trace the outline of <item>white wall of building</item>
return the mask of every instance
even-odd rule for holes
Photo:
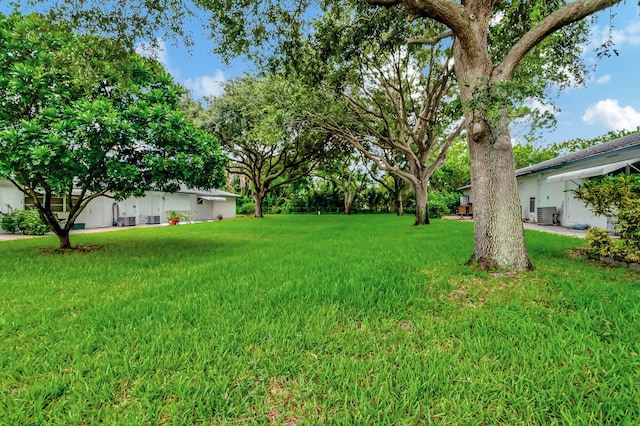
[[[213,201],[213,211],[214,217],[217,217],[219,214],[222,215],[223,219],[236,218],[236,197],[224,197],[226,201]]]
[[[607,228],[607,218],[603,216],[596,216],[591,211],[582,201],[574,198],[571,191],[585,180],[550,182],[546,178],[556,173],[541,173],[518,177],[519,196],[523,213],[523,219],[533,222],[537,221],[537,207],[556,207],[556,211],[560,213],[559,218],[561,226],[568,226],[581,224],[586,224],[592,227]],[[530,198],[535,198],[535,211],[530,213]]]
[[[536,214],[535,212],[539,203],[537,179],[533,176],[526,176],[528,177],[518,179],[518,185],[522,219],[528,221],[535,222],[536,218]],[[533,212],[531,212],[531,200],[533,197]]]

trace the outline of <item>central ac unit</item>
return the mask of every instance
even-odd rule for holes
[[[118,221],[123,224],[121,225],[123,226],[135,226],[136,224],[136,220],[135,216],[131,217],[118,217]]]
[[[150,216],[146,216],[146,224],[160,224],[160,216],[156,215],[152,215]]]
[[[537,225],[553,225],[554,223],[553,217],[556,213],[556,207],[537,207]]]

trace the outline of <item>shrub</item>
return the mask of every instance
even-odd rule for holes
[[[255,202],[249,202],[240,206],[238,210],[240,214],[248,215],[252,215],[255,214],[256,207]]]
[[[586,240],[590,256],[598,258],[602,256],[609,257],[615,257],[621,254],[619,251],[617,246],[606,230],[598,227],[589,228],[586,233]]]
[[[438,218],[455,212],[460,200],[460,194],[456,192],[443,192],[441,193],[435,192],[430,194],[429,195],[429,217],[434,218]]]
[[[614,219],[616,231],[621,235],[622,247],[615,244],[604,229],[596,229],[588,233],[587,237],[590,253],[595,256],[617,257],[632,262],[640,262],[640,175],[618,175],[592,179],[585,182],[573,192],[575,197],[584,201],[587,206],[596,214],[609,216]]]
[[[0,224],[5,231],[15,234],[34,235],[42,235],[49,231],[49,229],[42,221],[37,210],[33,209],[22,210],[18,209],[13,209],[8,213],[3,213],[0,222]]]

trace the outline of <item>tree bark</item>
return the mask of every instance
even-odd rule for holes
[[[70,242],[69,234],[69,230],[62,228],[58,229],[60,230],[55,231],[55,232],[59,239],[60,245],[60,249],[70,249],[72,248]]]
[[[428,206],[427,183],[421,183],[413,185],[412,184],[416,203],[415,223],[414,221],[414,226],[425,225],[430,224],[428,212]]]
[[[403,200],[401,192],[397,192],[395,198],[395,204],[396,212],[397,216],[402,216],[404,215],[403,204]]]
[[[255,210],[254,217],[257,218],[263,218],[263,204],[264,198],[266,194],[262,191],[258,191],[254,192],[253,196],[255,203]]]
[[[470,261],[482,269],[531,270],[532,266],[526,248],[512,149],[507,119],[502,117],[497,125],[491,127],[488,132],[480,137],[469,141],[470,157],[471,155],[472,196],[474,219],[474,251]]]

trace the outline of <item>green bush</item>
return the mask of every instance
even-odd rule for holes
[[[618,248],[606,230],[598,227],[588,228],[586,235],[586,240],[590,256],[598,258],[601,256],[610,257],[614,257],[620,254]]]
[[[21,210],[17,209],[13,209],[8,213],[3,213],[0,222],[1,227],[6,231],[13,234],[36,235],[42,235],[49,231],[49,228],[43,223],[38,214],[37,210],[33,209]]]
[[[255,202],[249,202],[240,206],[238,210],[239,213],[245,215],[251,215],[255,214],[256,206]]]
[[[608,216],[613,218],[616,230],[619,234],[622,242],[622,246],[615,244],[605,230],[597,229],[587,234],[587,241],[591,255],[598,256],[614,257],[632,262],[640,262],[640,175],[619,175],[613,176],[609,175],[599,178],[590,179],[573,191],[575,198],[582,200],[595,214]]]
[[[456,192],[443,192],[441,193],[436,192],[429,194],[429,218],[439,218],[448,214],[455,213],[460,201],[460,194]]]

